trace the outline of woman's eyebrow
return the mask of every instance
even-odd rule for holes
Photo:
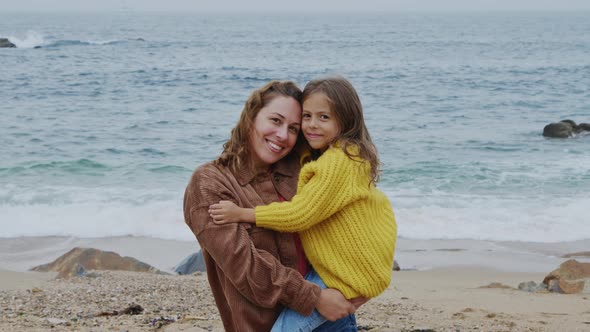
[[[274,112],[270,114],[273,115],[274,115],[279,117],[285,120],[286,120],[286,117],[283,115],[277,112]],[[300,126],[300,123],[298,122],[294,122],[290,124]]]

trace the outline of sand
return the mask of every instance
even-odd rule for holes
[[[555,244],[453,240],[427,240],[399,239],[396,258],[403,270],[392,274],[393,283],[386,292],[361,307],[357,312],[359,329],[373,331],[532,331],[590,331],[590,294],[565,295],[550,293],[529,293],[515,289],[521,281],[539,281],[567,258],[560,257],[568,253],[588,251],[590,240]],[[137,237],[86,239],[60,237],[0,239],[0,331],[143,331],[150,330],[173,331],[219,331],[223,330],[204,274],[184,276],[126,272],[100,271],[96,277],[73,278],[65,280],[55,279],[55,273],[37,273],[26,271],[36,265],[48,263],[76,246],[115,251],[124,256],[131,256],[168,272],[185,257],[198,249],[197,243]],[[138,315],[118,314],[135,303],[144,310]],[[492,283],[499,283],[510,288],[480,288]],[[588,257],[578,260],[590,261]]]

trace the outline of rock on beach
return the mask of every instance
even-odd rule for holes
[[[544,278],[543,283],[547,285],[549,291],[567,294],[586,293],[590,293],[590,263],[581,263],[574,259],[570,259],[560,265],[560,267],[550,273]]]
[[[564,294],[569,294],[590,293],[590,263],[581,263],[574,259],[569,259],[563,263],[556,269],[550,272],[539,285],[535,281],[521,282],[517,288],[523,291],[536,293],[549,292]]]
[[[106,251],[90,248],[80,248],[76,247],[58,258],[54,261],[48,264],[37,266],[31,269],[32,271],[45,272],[58,272],[57,278],[68,278],[74,276],[84,276],[86,270],[116,270],[142,272],[161,273],[159,270],[150,265],[131,257],[122,257],[118,254],[114,252]]]
[[[181,275],[188,275],[197,272],[205,272],[206,268],[203,257],[202,253],[199,249],[199,251],[188,256],[179,263],[174,269],[175,272]]]

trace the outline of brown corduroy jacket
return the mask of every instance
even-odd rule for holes
[[[201,247],[207,270],[208,279],[226,331],[269,331],[281,310],[286,306],[306,315],[312,312],[319,298],[320,288],[316,285],[305,281],[297,269],[297,254],[292,234],[276,232],[245,223],[235,223],[220,225],[214,223],[208,213],[209,206],[222,200],[230,200],[242,207],[254,207],[258,205],[265,205],[279,200],[278,194],[289,200],[295,194],[299,165],[298,159],[292,157],[287,157],[274,165],[272,173],[258,174],[246,169],[234,175],[228,168],[210,163],[200,166],[194,173],[185,192],[184,201],[184,211],[185,221],[195,235]]]

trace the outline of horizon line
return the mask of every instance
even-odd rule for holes
[[[131,13],[135,12],[140,13],[184,13],[188,14],[201,13],[207,13],[222,14],[226,13],[237,14],[245,13],[252,14],[359,14],[357,13],[370,14],[403,13],[549,13],[583,13],[590,12],[590,8],[576,9],[508,9],[504,8],[490,9],[391,9],[380,10],[374,9],[369,10],[365,9],[320,10],[322,9],[310,10],[301,9],[293,10],[266,10],[244,9],[228,10],[208,9],[204,10],[194,9],[137,9],[131,8],[109,9],[77,9],[7,9],[3,10],[3,14],[12,13],[110,13],[123,13],[127,12]]]

